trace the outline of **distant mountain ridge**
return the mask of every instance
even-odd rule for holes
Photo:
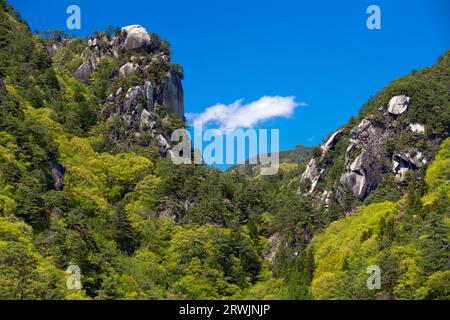
[[[291,150],[280,151],[279,156],[280,164],[282,164],[282,168],[286,168],[289,166],[283,166],[283,164],[301,164],[309,161],[312,156],[314,148],[301,145],[297,145],[295,149]],[[260,165],[249,164],[249,160],[247,160],[245,164],[231,166],[231,167],[226,170],[229,172],[235,171],[248,176],[253,177],[259,174]]]

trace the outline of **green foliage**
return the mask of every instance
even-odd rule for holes
[[[117,61],[110,57],[103,57],[100,61],[94,73],[92,74],[91,79],[93,89],[93,93],[101,100],[105,99],[109,93],[109,88],[112,84],[113,72],[117,67]]]
[[[434,163],[428,169],[426,181],[431,182],[428,193],[424,196],[424,189],[415,176],[411,177],[407,197],[396,203],[388,202],[372,204],[358,209],[347,218],[334,222],[321,234],[315,236],[311,244],[317,268],[311,286],[314,299],[372,299],[376,298],[407,299],[448,299],[448,263],[448,247],[450,231],[449,212],[448,175],[442,164],[448,160],[448,138],[442,145]],[[382,271],[382,290],[369,291],[364,283],[367,278],[366,270],[369,265],[379,265]],[[422,199],[426,200],[424,205]]]
[[[226,299],[237,298],[260,299],[371,299],[378,298],[407,299],[449,299],[450,274],[448,266],[450,189],[449,140],[445,141],[427,171],[424,186],[422,176],[410,177],[407,193],[403,198],[402,190],[395,190],[392,180],[382,181],[379,188],[358,208],[344,218],[341,206],[332,205],[328,210],[315,207],[313,199],[298,194],[300,176],[312,154],[317,157],[320,150],[299,146],[293,151],[281,152],[281,169],[276,175],[267,177],[254,175],[254,168],[245,167],[225,172],[209,167],[193,165],[176,166],[148,144],[152,141],[152,133],[130,128],[121,117],[109,117],[101,102],[113,91],[141,83],[144,77],[158,87],[172,66],[182,75],[181,67],[159,58],[142,74],[126,78],[113,77],[118,67],[133,55],[133,51],[121,52],[119,58],[103,57],[86,85],[80,83],[71,76],[82,62],[81,55],[88,39],[73,39],[58,31],[33,36],[28,27],[5,1],[0,0],[0,77],[8,91],[0,91],[0,299]],[[403,89],[412,96],[411,117],[433,129],[432,135],[448,136],[448,52],[437,65],[396,81],[366,105],[363,114],[386,102],[389,97]],[[347,140],[341,139],[322,161],[331,164],[326,176],[318,185],[318,189],[329,190],[341,173]],[[168,137],[173,130],[185,126],[184,122],[167,115],[165,107],[156,105],[153,113],[157,129]],[[379,264],[382,271],[382,291],[368,291],[365,285],[367,265]],[[65,270],[71,265],[79,265],[82,275],[82,290],[67,290]],[[55,190],[50,163],[56,161],[65,165],[64,190]],[[151,53],[170,56],[169,44],[152,33]],[[427,141],[404,134],[389,143],[394,146],[406,141],[419,145]],[[112,37],[118,29],[110,28],[100,37]],[[48,47],[57,48],[53,57],[46,51]],[[352,118],[349,127],[358,121]]]
[[[64,286],[65,281],[63,272],[57,269],[49,259],[45,259],[36,249],[33,244],[31,228],[26,224],[15,219],[11,219],[0,217],[0,298],[6,300],[62,299],[65,297],[67,291]]]
[[[442,144],[440,150],[435,159],[428,169],[426,175],[425,180],[428,185],[431,189],[436,189],[441,186],[448,187],[448,181],[450,181],[450,139],[446,139]]]
[[[408,117],[412,121],[424,123],[427,131],[432,129],[434,135],[448,136],[450,127],[450,110],[449,105],[450,97],[450,93],[448,89],[448,80],[450,72],[450,51],[447,51],[444,55],[439,58],[438,63],[433,66],[419,70],[415,70],[412,74],[397,79],[372,98],[367,104],[362,107],[359,118],[361,119],[369,113],[376,110],[381,106],[386,106],[392,96],[398,95],[403,92],[413,99],[408,109]]]
[[[167,128],[168,132],[172,132],[176,130],[176,129],[185,128],[185,124],[183,120],[180,119],[174,115],[173,116],[172,114],[168,116],[168,120],[166,121],[165,126]]]
[[[353,288],[349,286],[345,287],[346,292],[341,293],[339,289],[340,283],[345,283],[346,277],[345,269],[355,266],[360,267],[358,277],[354,278],[350,283],[368,295],[369,291],[362,281],[365,276],[366,268],[372,264],[369,255],[376,245],[374,235],[368,237],[365,235],[368,230],[374,230],[382,219],[388,218],[394,213],[395,207],[394,203],[384,202],[370,205],[362,208],[349,217],[334,222],[321,234],[315,237],[311,245],[314,252],[314,258],[317,266],[312,283],[312,292],[315,299],[323,299],[344,298],[346,294],[359,294],[359,292],[352,292]]]
[[[279,300],[284,298],[285,289],[283,280],[278,278],[270,278],[258,283],[247,290],[243,296],[237,296],[242,299],[255,300]]]

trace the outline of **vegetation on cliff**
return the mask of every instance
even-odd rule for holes
[[[141,121],[143,110],[139,111],[139,123],[127,122],[129,113],[116,110],[130,88],[146,88],[142,81],[151,81],[156,90],[165,90],[170,69],[182,78],[182,69],[170,61],[170,45],[151,33],[152,46],[144,60],[151,67],[146,72],[120,77],[116,72],[134,56],[132,51],[121,52],[118,57],[104,54],[85,83],[73,77],[84,61],[81,55],[92,39],[67,38],[57,31],[50,36],[32,34],[26,24],[4,0],[0,1],[0,299],[229,299],[233,298],[274,299],[449,299],[449,247],[450,141],[430,147],[431,164],[417,171],[411,170],[399,188],[393,181],[383,183],[364,201],[349,201],[353,206],[325,206],[321,199],[299,193],[301,178],[312,152],[307,147],[283,153],[281,169],[275,176],[244,175],[252,169],[222,171],[206,166],[174,165],[165,155],[166,148],[154,141],[168,136],[174,129],[185,125],[183,120],[169,115],[163,99],[155,102],[149,115],[152,129]],[[449,55],[448,51],[435,67],[424,69],[396,81],[371,100],[361,111],[364,118],[393,94],[405,89],[415,95],[408,117],[427,126],[428,136],[412,135],[419,146],[430,141],[443,141],[449,134]],[[318,184],[322,188],[333,187],[342,172],[345,146],[341,141],[323,161],[333,164],[326,179]],[[371,291],[365,286],[367,265],[379,265],[382,271],[382,290]],[[80,267],[82,290],[71,290],[66,286],[68,266]],[[105,48],[100,39],[111,41],[118,30],[95,34],[99,50]],[[130,102],[133,107],[148,105],[152,99],[147,95]],[[407,146],[402,139],[388,142],[392,148]],[[156,53],[165,53],[169,58],[149,62]],[[352,119],[347,131],[358,122]],[[121,87],[124,93],[116,95]]]

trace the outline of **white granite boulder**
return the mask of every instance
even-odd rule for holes
[[[390,101],[388,105],[388,111],[389,113],[394,115],[398,115],[402,114],[407,111],[411,98],[406,96],[407,95],[397,95],[399,96],[394,96]]]
[[[149,35],[146,29],[139,25],[131,25],[121,29],[122,35],[125,39],[124,46],[128,49],[132,49],[132,50],[141,48],[150,44],[151,40]]]
[[[425,132],[425,125],[424,125],[420,123],[411,123],[408,125],[408,129],[415,133],[419,133],[424,134]]]

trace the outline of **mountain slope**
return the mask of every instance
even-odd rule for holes
[[[1,0],[0,56],[15,54],[2,68],[0,91],[0,241],[2,256],[0,260],[0,298],[5,299],[148,299],[189,298],[193,299],[230,297],[257,280],[262,268],[262,259],[265,242],[256,225],[257,210],[252,184],[239,175],[226,175],[215,169],[199,166],[175,166],[166,156],[170,150],[167,140],[172,130],[185,125],[180,117],[182,93],[180,68],[170,63],[168,43],[151,33],[142,45],[128,40],[130,29],[121,30],[117,35],[97,34],[89,39],[68,38],[56,31],[48,38],[33,34],[9,5]],[[67,275],[64,271],[71,266],[79,267],[82,278],[82,290],[70,290],[66,287]]]
[[[382,202],[360,207],[346,218],[332,223],[325,231],[314,238],[311,244],[316,264],[316,268],[312,282],[312,293],[316,299],[450,299],[450,270],[448,265],[450,233],[449,209],[450,205],[450,177],[448,169],[442,170],[443,166],[448,165],[450,148],[450,142],[448,138],[442,145],[436,159],[428,168],[425,182],[432,190],[422,196],[417,185],[411,183],[406,197],[397,202]],[[377,265],[381,270],[381,290],[368,290],[365,284],[368,277],[367,268],[372,265]]]
[[[363,106],[360,116],[330,136],[326,143],[312,152],[313,160],[304,168],[312,150],[302,148],[281,154],[282,166],[277,175],[248,177],[237,170],[224,172],[205,166],[173,164],[168,157],[171,147],[168,139],[173,130],[184,126],[183,109],[182,68],[170,62],[170,44],[138,25],[98,32],[88,39],[71,38],[58,31],[44,35],[33,35],[24,21],[4,0],[0,0],[0,256],[0,299],[219,299],[242,298],[302,299],[319,298],[429,298],[438,299],[447,298],[448,268],[444,261],[448,254],[448,140],[449,116],[449,51],[433,66],[396,80]],[[367,263],[379,264],[383,271],[383,289],[379,292],[368,291],[363,285]],[[72,279],[66,270],[80,270],[82,290],[73,290],[65,284]]]
[[[443,168],[448,159],[448,139],[441,147],[440,153],[436,156],[440,144],[448,137],[450,120],[449,86],[450,82],[450,52],[446,52],[435,65],[394,81],[373,98],[362,108],[359,116],[330,135],[324,144],[315,150],[312,159],[304,172],[298,178],[300,182],[298,197],[311,203],[302,209],[309,211],[310,217],[291,221],[296,226],[291,225],[286,229],[279,229],[271,239],[276,248],[274,274],[284,279],[286,286],[277,292],[281,296],[298,299],[373,299],[377,298],[398,299],[448,299],[448,273],[448,214],[448,170]],[[368,290],[365,282],[368,277],[367,268],[372,264],[378,264],[382,270],[382,290]],[[263,282],[257,290],[268,290]],[[271,280],[266,284],[270,286],[275,282]],[[430,240],[430,233],[437,237]]]
[[[437,146],[449,135],[450,111],[449,104],[450,98],[448,86],[450,79],[449,59],[450,53],[448,52],[433,66],[396,80],[374,97],[362,108],[358,119],[353,119],[345,126],[333,133],[317,153],[302,176],[300,192],[318,198],[322,198],[326,207],[336,206],[341,210],[347,211],[359,203],[398,199],[404,190],[407,171],[418,171],[423,175],[423,169],[434,157]],[[386,187],[394,192],[386,192]]]
[[[308,161],[309,161],[312,155],[313,148],[308,147],[301,145],[299,145],[293,150],[280,151],[279,154],[280,168],[285,170],[296,169],[298,165],[303,164]],[[246,161],[245,164],[231,166],[231,167],[227,169],[228,172],[232,172],[236,171],[242,174],[244,174],[250,177],[257,175],[260,170],[260,165],[255,165],[249,164],[250,161]]]

